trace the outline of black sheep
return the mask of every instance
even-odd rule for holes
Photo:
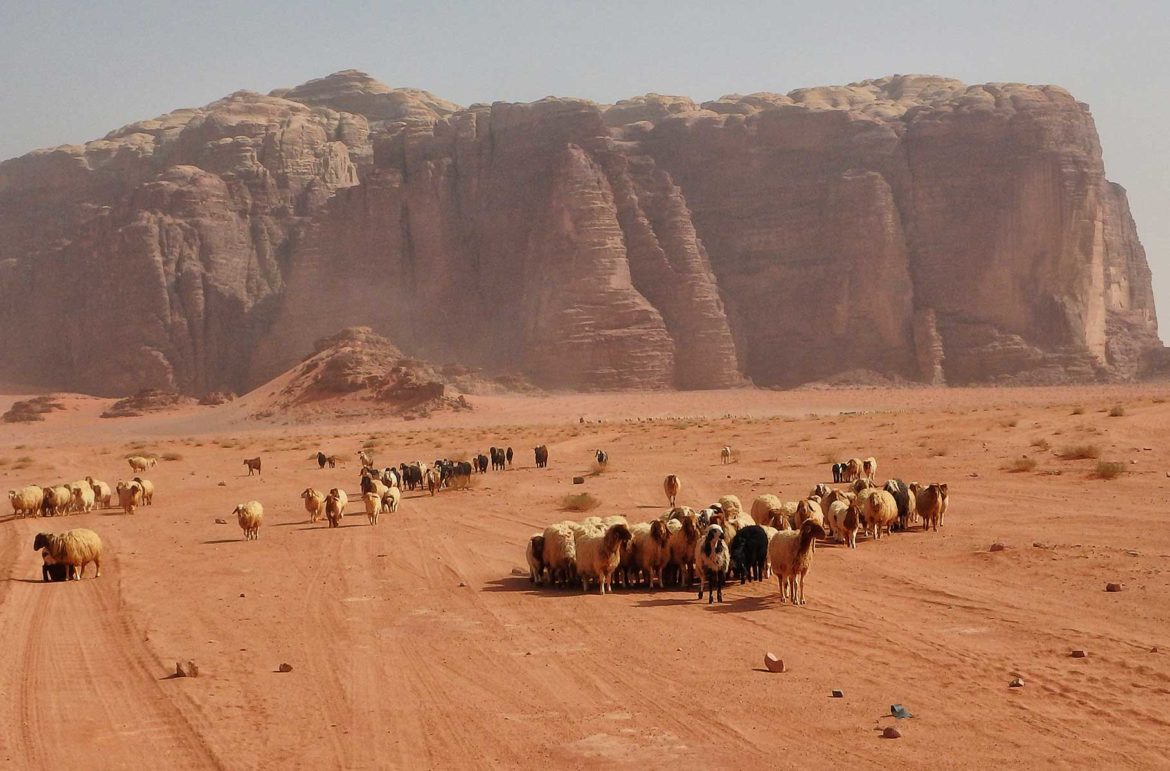
[[[892,495],[897,505],[898,517],[898,529],[904,532],[907,528],[909,523],[910,507],[910,492],[908,486],[900,479],[889,479],[883,489]]]
[[[742,584],[749,580],[756,581],[763,580],[765,567],[768,557],[768,535],[760,525],[750,525],[738,531],[730,543],[730,556],[732,568]]]

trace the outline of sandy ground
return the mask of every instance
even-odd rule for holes
[[[43,424],[0,426],[0,486],[129,476],[125,454],[172,454],[147,474],[157,487],[155,504],[130,517],[112,510],[52,519],[0,520],[0,767],[180,768],[661,767],[984,767],[996,765],[1161,766],[1170,752],[1170,529],[1165,526],[1170,410],[1163,387],[1047,389],[763,391],[474,398],[475,411],[410,422],[393,420],[262,423],[247,420],[248,402],[115,421],[95,417],[110,401],[73,397]],[[518,571],[529,534],[568,515],[558,507],[599,446],[610,452],[611,469],[583,486],[603,503],[594,513],[645,521],[665,511],[664,474],[683,475],[682,503],[701,507],[722,494],[800,496],[828,476],[827,458],[874,454],[882,478],[949,482],[952,501],[942,532],[898,534],[851,552],[828,542],[817,546],[804,607],[781,605],[775,583],[731,587],[723,605],[708,606],[688,591],[620,591],[610,596],[533,588]],[[353,505],[340,531],[308,524],[298,494],[305,486],[357,488],[357,463],[321,472],[309,457],[319,449],[350,457],[369,440],[383,463],[485,451],[493,443],[518,449],[514,469],[478,477],[471,491],[407,496],[399,513],[371,528]],[[99,531],[108,551],[101,579],[42,585],[33,535],[81,525]],[[1095,478],[1093,460],[1063,461],[1055,451],[1088,443],[1129,471],[1111,482]],[[229,512],[249,498],[262,500],[268,513],[258,542],[245,542]],[[900,740],[879,739],[894,702],[911,710]],[[550,446],[550,469],[535,470],[530,448],[544,441]],[[1006,464],[1025,453],[1039,461],[1033,472],[1007,473]],[[199,664],[198,679],[170,678],[177,660]],[[766,650],[786,659],[786,675],[762,670]],[[259,453],[264,476],[248,478],[241,461]],[[719,465],[724,443],[739,451],[739,463]],[[0,396],[0,412],[18,397]]]

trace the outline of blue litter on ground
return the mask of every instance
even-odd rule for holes
[[[890,706],[890,711],[893,716],[898,719],[902,719],[912,717],[912,716],[904,706],[899,704],[895,704]]]

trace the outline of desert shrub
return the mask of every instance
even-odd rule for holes
[[[1005,428],[1015,428],[1018,424],[1018,419],[1014,418],[1002,422],[1004,423],[1000,424]]]
[[[164,461],[177,461],[182,460],[182,455],[178,453],[174,452],[166,452],[161,456]]]
[[[1126,413],[1124,406],[1118,404],[1111,407],[1108,412],[1108,417],[1120,417],[1125,415]]]
[[[1061,459],[1068,460],[1097,459],[1100,454],[1100,450],[1099,446],[1091,444],[1085,445],[1074,445],[1063,448],[1058,454]]]
[[[580,512],[590,511],[600,506],[600,501],[593,494],[587,493],[573,494],[566,495],[562,500],[561,507],[563,510]]]
[[[938,447],[930,451],[930,457],[945,457],[948,453],[948,449],[944,447]]]
[[[1008,471],[1014,473],[1022,473],[1034,471],[1038,464],[1034,458],[1026,457],[1020,457],[1012,461],[1008,467]]]
[[[1030,446],[1039,449],[1043,451],[1047,451],[1051,449],[1051,444],[1046,438],[1036,438],[1031,441]]]
[[[1085,411],[1083,407],[1079,406],[1074,407],[1071,413],[1073,415],[1083,415]]]
[[[1095,475],[1099,479],[1111,480],[1125,473],[1125,464],[1118,462],[1099,460],[1096,466]]]

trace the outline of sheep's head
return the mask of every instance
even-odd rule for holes
[[[826,532],[822,526],[814,520],[807,520],[802,525],[800,531],[802,536],[802,540],[809,537],[822,538],[826,537]]]
[[[941,491],[944,496],[948,495],[948,483],[941,483],[939,486]]]
[[[604,539],[604,544],[607,550],[612,552],[626,547],[632,541],[632,535],[628,527],[624,524],[619,523],[610,527],[606,532]]]
[[[535,535],[530,540],[531,553],[538,561],[542,561],[544,548],[545,539],[543,535]]]
[[[707,530],[704,542],[703,550],[704,554],[708,556],[719,553],[724,548],[725,534],[722,527],[717,524],[712,524]]]
[[[312,488],[307,488],[301,493],[300,497],[303,499],[307,499],[316,495],[316,491]]]
[[[44,533],[38,533],[34,539],[33,549],[38,550],[49,547],[51,535],[50,534]]]
[[[660,546],[665,547],[669,539],[669,529],[662,520],[654,520],[650,526],[650,533],[651,539],[657,542]]]
[[[823,483],[819,483],[814,488],[809,497],[818,497],[823,498],[829,495],[831,491],[829,487]]]

